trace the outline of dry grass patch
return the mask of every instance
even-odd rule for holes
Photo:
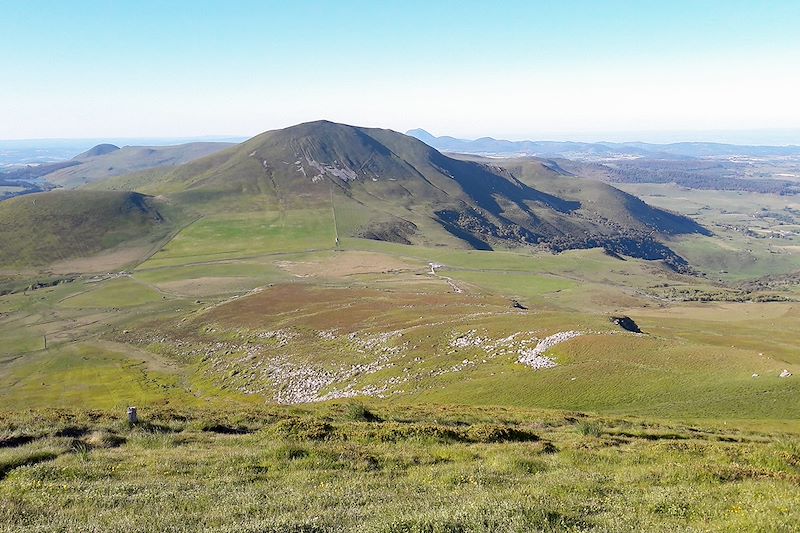
[[[426,267],[422,264],[404,260],[384,254],[372,252],[352,251],[334,252],[331,256],[317,260],[307,261],[279,261],[275,263],[278,267],[298,277],[309,277],[340,278],[355,275],[385,273],[418,270]]]

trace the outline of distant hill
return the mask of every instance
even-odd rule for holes
[[[222,202],[230,206],[231,198],[240,197],[238,209],[257,196],[277,210],[329,205],[334,196],[346,198],[353,211],[365,221],[355,235],[407,243],[436,241],[436,231],[443,231],[469,247],[482,249],[539,245],[558,250],[601,246],[614,253],[664,260],[676,268],[686,263],[658,240],[659,235],[706,231],[689,219],[648,206],[636,198],[605,184],[563,177],[557,166],[541,164],[536,172],[552,181],[536,182],[530,167],[507,167],[451,158],[414,138],[389,130],[357,127],[321,121],[263,133],[242,144],[164,172],[114,178],[101,185],[112,187],[122,184],[127,188],[166,195],[177,202],[207,213]]]
[[[155,199],[138,193],[105,191],[54,191],[45,193],[25,195],[0,202],[0,226],[3,230],[0,234],[0,266],[22,267],[42,265],[77,257],[84,257],[128,243],[159,239],[168,233],[171,223]]]
[[[567,200],[579,202],[586,218],[596,218],[645,232],[650,231],[666,235],[686,234],[691,233],[708,234],[708,231],[689,218],[651,206],[640,199],[605,183],[596,180],[575,176],[563,169],[555,161],[526,158],[499,159],[493,158],[481,159],[476,159],[506,169],[521,181],[538,190]]]
[[[206,142],[196,142],[172,146],[127,146],[120,148],[110,144],[101,144],[75,157],[70,163],[75,163],[54,170],[41,176],[49,182],[61,186],[70,188],[94,182],[108,177],[122,175],[153,168],[177,166],[233,146],[231,143]]]
[[[33,181],[63,169],[79,165],[81,161],[73,160],[60,162],[41,164],[37,165],[15,166],[0,170],[0,178],[7,180]]]
[[[28,164],[42,164],[66,161],[81,153],[86,152],[96,145],[111,144],[118,146],[170,146],[198,142],[213,142],[236,143],[244,141],[247,137],[229,136],[204,136],[202,137],[170,137],[105,138],[39,139],[0,140],[0,168],[11,166],[20,166]]]
[[[635,157],[660,158],[672,159],[679,158],[747,156],[754,157],[779,156],[800,156],[800,146],[759,146],[701,142],[685,142],[666,144],[656,144],[636,142],[600,142],[594,143],[547,141],[516,141],[500,140],[489,137],[472,140],[468,140],[445,136],[437,137],[422,129],[408,130],[407,134],[418,139],[441,151],[474,154],[509,156],[518,156],[561,157],[571,159],[593,159]]]
[[[122,148],[112,144],[99,144],[67,161],[52,162],[39,164],[17,165],[0,168],[0,187],[14,187],[11,192],[0,190],[0,201],[9,197],[45,191],[55,188],[74,188],[93,183],[111,177],[162,167],[169,167],[183,164],[235,145],[233,143],[211,142],[194,142],[172,146],[126,146]]]
[[[800,194],[800,184],[796,180],[775,177],[776,172],[753,173],[749,172],[752,168],[749,161],[735,161],[704,158],[672,160],[637,158],[608,161],[584,161],[559,159],[558,164],[563,168],[575,174],[612,183],[653,183],[664,184],[673,183],[679,186],[691,189],[744,191],[769,194],[790,195]]]
[[[105,155],[121,149],[117,146],[112,144],[104,143],[106,144],[99,144],[73,158],[73,160],[82,160],[90,158]]]

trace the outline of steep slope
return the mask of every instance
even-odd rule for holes
[[[470,159],[501,167],[530,187],[567,200],[579,202],[582,206],[576,211],[586,218],[605,219],[612,226],[617,225],[621,227],[653,232],[663,235],[671,235],[691,233],[710,234],[707,230],[691,219],[647,204],[635,196],[618,189],[606,183],[573,175],[559,166],[556,161],[533,158],[499,159],[484,159],[475,157]]]
[[[138,193],[89,191],[55,191],[46,193],[27,195],[0,202],[0,226],[3,230],[0,234],[0,266],[13,267],[40,266],[75,257],[85,257],[121,245],[158,240],[168,233],[172,223],[162,214],[162,209],[154,199]]]
[[[531,174],[522,167],[506,167],[450,158],[416,139],[390,130],[362,128],[322,121],[266,132],[240,145],[158,175],[143,175],[140,181],[126,177],[124,182],[128,187],[153,193],[168,194],[176,201],[208,213],[222,202],[228,207],[236,204],[240,208],[257,196],[274,209],[287,209],[330,206],[335,197],[344,199],[366,219],[355,235],[416,243],[415,228],[430,222],[471,247],[485,249],[543,244],[556,250],[601,246],[615,252],[651,259],[664,259],[678,267],[684,262],[656,240],[657,234],[666,234],[704,231],[692,221],[655,209],[612,187],[581,180],[571,195],[532,186]],[[598,190],[594,194],[603,200],[603,212],[595,212],[583,204],[593,201],[575,193],[583,188]],[[111,180],[110,187],[124,180]],[[557,174],[557,166],[547,170]],[[242,198],[233,205],[231,198]]]
[[[196,142],[172,146],[126,146],[121,148],[108,144],[99,145],[73,158],[65,168],[57,168],[43,176],[47,181],[66,188],[73,188],[110,177],[160,167],[170,167],[180,165],[209,155],[232,146],[230,143],[208,142]]]

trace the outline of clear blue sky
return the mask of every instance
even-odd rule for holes
[[[491,135],[511,138],[669,130],[741,130],[800,127],[800,1],[502,1],[184,1],[0,1],[0,139],[54,137],[245,135],[318,118],[404,130],[421,126],[435,133],[467,136]]]

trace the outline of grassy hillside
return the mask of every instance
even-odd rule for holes
[[[152,172],[110,180],[102,186],[162,194],[203,213],[227,211],[235,204],[238,211],[267,208],[283,211],[304,207],[332,208],[338,201],[340,211],[346,207],[354,223],[342,236],[359,236],[404,243],[457,245],[482,249],[543,245],[558,250],[599,246],[624,255],[665,260],[676,267],[685,266],[683,260],[656,239],[657,235],[703,232],[702,228],[688,219],[655,209],[607,185],[601,192],[593,182],[575,182],[554,193],[532,186],[526,172],[449,158],[417,140],[389,130],[361,128],[321,121],[263,133],[241,145],[161,174]]]
[[[54,191],[15,198],[0,203],[0,224],[3,228],[0,238],[0,266],[21,268],[44,265],[73,258],[90,256],[102,251],[125,245],[155,243],[169,234],[172,228],[171,218],[164,214],[170,211],[153,198],[136,193],[87,191]]]
[[[513,212],[548,209],[551,224],[567,220],[607,224],[619,205],[628,209],[616,224],[662,234],[687,220],[653,208],[614,188],[561,175],[557,168],[534,162],[500,168],[446,158],[423,144],[387,130],[370,130],[327,123],[315,123],[264,134],[244,144],[176,169],[144,189],[163,192],[172,205],[203,214],[175,233],[169,203],[136,193],[80,190],[32,196],[0,204],[10,231],[3,249],[21,265],[36,265],[144,243],[128,264],[138,264],[133,273],[94,280],[80,277],[70,283],[4,298],[0,334],[9,356],[38,350],[49,337],[48,352],[9,360],[4,370],[9,401],[40,405],[63,402],[45,391],[33,401],[40,358],[50,352],[66,360],[98,351],[96,342],[111,343],[122,358],[150,354],[181,377],[152,391],[165,400],[210,390],[250,401],[305,401],[356,395],[393,396],[428,402],[518,405],[659,416],[722,417],[788,419],[798,414],[796,380],[777,377],[784,369],[797,374],[799,364],[790,338],[797,318],[791,289],[769,286],[738,290],[699,277],[677,274],[658,263],[627,259],[595,249],[552,254],[541,250],[475,251],[436,214],[444,206],[464,206],[510,222]],[[572,335],[541,353],[555,367],[535,370],[518,362],[521,353],[566,332]],[[73,398],[72,381],[56,371],[37,383],[55,383],[65,398]],[[608,317],[628,315],[644,329],[645,336],[624,331]],[[742,301],[785,300],[769,304],[685,302],[683,295]],[[531,197],[508,207],[512,188]],[[93,393],[86,398],[106,407],[109,398]],[[135,371],[122,364],[120,379]],[[347,177],[359,167],[359,180]],[[501,211],[491,215],[492,201]]]
[[[653,207],[635,196],[602,182],[564,174],[538,161],[509,159],[494,162],[507,168],[519,179],[532,187],[569,200],[580,202],[582,211],[587,218],[597,217],[614,223],[644,231],[651,231],[666,235],[679,234],[699,234],[708,235],[710,232],[692,219],[677,213]]]
[[[618,260],[597,250],[538,255],[417,247],[359,239],[343,239],[335,250],[332,233],[319,223],[328,215],[310,210],[285,221],[289,226],[280,231],[279,212],[259,222],[249,216],[231,226],[231,220],[200,219],[127,276],[74,282],[2,298],[0,341],[9,358],[0,372],[4,404],[20,406],[65,406],[81,395],[86,406],[108,407],[109,402],[137,401],[140,387],[148,401],[183,401],[187,398],[237,398],[245,402],[304,401],[355,395],[396,397],[405,401],[513,405],[668,417],[789,419],[800,416],[796,379],[777,377],[782,370],[800,373],[792,338],[797,316],[793,303],[688,303],[664,301],[664,287],[704,287],[698,279],[655,268],[648,261]],[[147,377],[126,394],[110,396],[101,388],[85,390],[82,376],[42,365],[42,358],[64,359],[64,369],[74,364],[107,367],[102,355],[110,351],[121,361],[104,380],[128,382],[144,370]],[[582,333],[546,352],[559,366],[537,371],[517,362],[521,352],[553,335],[570,330]],[[609,315],[630,315],[646,334],[628,334],[609,320]],[[172,368],[171,377],[160,377],[163,368]],[[44,337],[48,338],[48,352],[40,352]]]
[[[0,528],[5,531],[70,529],[137,532],[169,529],[173,531],[375,532],[620,531],[790,531],[800,518],[797,492],[799,448],[794,434],[624,418],[510,409],[473,409],[448,406],[397,407],[381,404],[340,403],[300,410],[279,408],[208,410],[142,409],[142,422],[131,428],[120,420],[120,411],[36,411],[28,413],[4,413],[0,426]]]

